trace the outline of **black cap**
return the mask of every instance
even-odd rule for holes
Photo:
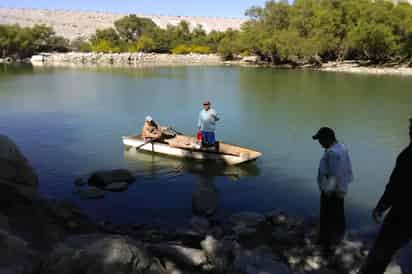
[[[313,140],[319,140],[321,138],[325,138],[336,139],[334,130],[328,127],[323,127],[318,130],[318,131],[313,137],[312,135]]]

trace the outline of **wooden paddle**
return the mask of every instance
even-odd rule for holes
[[[170,130],[174,132],[175,134],[180,135],[184,135],[184,134],[169,126],[168,125],[167,130]]]
[[[140,145],[137,147],[136,148],[137,150],[144,146],[148,144],[156,141],[162,138],[160,137],[156,138],[155,138],[147,141],[141,145]]]

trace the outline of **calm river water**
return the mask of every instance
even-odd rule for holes
[[[351,153],[356,181],[351,185],[347,200],[347,217],[352,228],[367,228],[371,223],[369,214],[383,191],[397,154],[408,143],[407,118],[412,116],[412,78],[389,76],[373,76],[315,72],[231,67],[181,67],[126,69],[78,69],[15,67],[0,67],[0,132],[13,138],[37,170],[41,181],[40,190],[46,197],[73,200],[98,220],[109,218],[115,222],[130,223],[152,222],[167,223],[186,222],[191,215],[192,194],[200,189],[213,189],[219,198],[219,214],[225,216],[235,212],[247,210],[264,212],[273,209],[306,216],[317,216],[319,197],[316,181],[317,167],[323,149],[310,138],[320,126],[327,125],[335,128],[339,140],[347,144]],[[195,134],[198,113],[205,98],[210,100],[221,117],[217,131],[218,139],[254,148],[265,154],[256,162],[233,168],[212,167],[201,164],[123,150],[121,136],[140,131],[144,117],[150,114],[163,125],[172,125],[184,133]],[[96,169],[127,167],[139,176],[126,193],[109,193],[103,200],[81,200],[74,192],[73,181],[76,176],[85,176]]]

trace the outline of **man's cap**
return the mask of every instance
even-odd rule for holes
[[[148,122],[152,122],[153,120],[153,119],[149,114],[147,117],[146,115],[145,121]]]
[[[210,101],[207,100],[203,102],[203,105],[210,105],[211,104]]]
[[[313,136],[312,137],[313,140],[319,140],[321,138],[336,138],[334,130],[328,127],[323,127],[319,129],[317,133]]]

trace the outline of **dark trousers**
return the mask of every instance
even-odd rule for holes
[[[409,216],[404,216],[402,219],[401,215],[391,211],[385,219],[373,247],[370,251],[366,260],[360,272],[362,274],[383,274],[385,271],[396,251],[405,246],[412,238],[412,226],[409,220],[405,221],[405,217],[409,219]]]
[[[340,243],[343,238],[345,232],[346,226],[345,216],[344,209],[344,198],[334,193],[327,195],[322,192],[321,194],[320,209],[320,222],[319,241],[323,248],[328,249],[333,245]]]

